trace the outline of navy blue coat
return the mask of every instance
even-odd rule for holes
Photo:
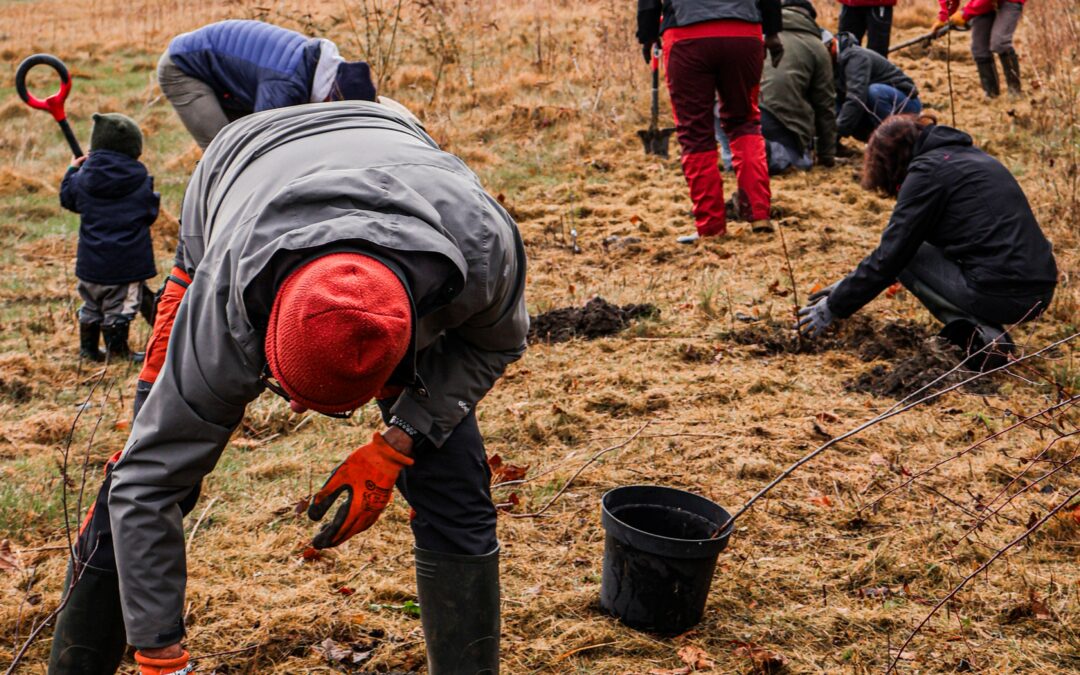
[[[225,20],[175,37],[169,44],[168,53],[173,63],[184,73],[200,80],[212,88],[225,109],[243,114],[308,103],[320,50],[320,41],[287,29],[254,20]]]
[[[109,150],[96,150],[91,152],[80,168],[69,168],[63,179],[60,190],[60,202],[63,207],[81,215],[75,276],[83,281],[106,285],[119,285],[152,278],[157,274],[149,228],[159,214],[160,194],[153,191],[153,179],[143,164],[127,155]]]

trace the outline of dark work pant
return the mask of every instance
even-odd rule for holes
[[[492,552],[497,546],[496,528],[497,514],[490,492],[491,471],[487,461],[486,452],[474,412],[470,412],[454,430],[440,449],[423,440],[417,444],[414,454],[414,464],[403,470],[396,484],[399,491],[415,512],[411,525],[417,547],[434,552],[473,555],[484,555]],[[379,402],[386,418],[390,401]]]
[[[764,48],[760,38],[744,37],[701,37],[678,40],[664,45],[666,76],[682,153],[681,161],[694,206],[695,221],[700,235],[723,234],[726,225],[722,183],[717,160],[717,146],[714,128],[714,103],[719,100],[720,126],[730,141],[737,181],[751,220],[768,219],[771,197],[757,100],[764,59]]]
[[[1000,54],[1009,52],[1013,50],[1013,37],[1022,14],[1023,5],[1016,2],[1003,1],[999,3],[997,11],[973,17],[970,22],[971,30],[971,49],[973,57],[976,61],[991,59],[994,53]]]
[[[866,47],[888,58],[893,10],[893,7],[853,7],[846,5],[842,5],[839,17],[839,31],[853,33],[861,44],[865,35],[866,39]]]
[[[975,323],[1001,326],[1029,321],[1038,317],[1046,309],[1053,297],[1053,291],[1044,293],[1013,296],[992,295],[972,287],[963,274],[960,265],[946,257],[941,249],[928,243],[923,243],[914,258],[899,276],[900,282],[919,299],[936,318],[946,324],[958,319],[966,319]]]

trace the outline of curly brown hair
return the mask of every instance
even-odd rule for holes
[[[889,196],[897,194],[907,174],[915,143],[924,129],[938,123],[932,115],[899,114],[888,117],[878,126],[869,139],[865,149],[861,186],[867,190],[881,192]]]

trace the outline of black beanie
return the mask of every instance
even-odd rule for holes
[[[357,100],[376,101],[376,96],[375,86],[371,78],[370,67],[366,62],[358,61],[356,62],[344,62],[339,64],[329,99],[333,101],[346,100]]]
[[[811,1],[812,0],[782,0],[781,5],[783,7],[801,8],[807,11],[812,19],[816,21],[817,13]]]
[[[129,117],[118,113],[94,113],[92,117],[94,122],[91,137],[91,151],[98,150],[110,150],[124,154],[136,160],[141,155],[143,143],[143,136],[136,122]]]

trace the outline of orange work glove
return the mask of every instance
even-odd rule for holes
[[[144,656],[141,652],[136,651],[135,658],[140,667],[141,675],[185,675],[193,672],[189,665],[189,654],[185,649],[181,656],[173,658],[152,658]]]
[[[313,499],[308,510],[309,517],[315,521],[320,521],[342,492],[347,493],[347,498],[330,523],[324,526],[312,541],[313,548],[320,549],[334,547],[372,526],[390,502],[394,485],[402,469],[413,464],[413,460],[397,451],[386,442],[380,433],[375,433],[370,443],[356,450],[341,464],[336,468],[327,481]]]
[[[935,20],[931,27],[930,32],[932,33],[936,33],[950,22],[948,20],[944,20],[940,19]]]
[[[966,26],[967,22],[963,15],[962,11],[958,10],[950,16],[949,23],[953,26],[959,28],[963,28]]]

